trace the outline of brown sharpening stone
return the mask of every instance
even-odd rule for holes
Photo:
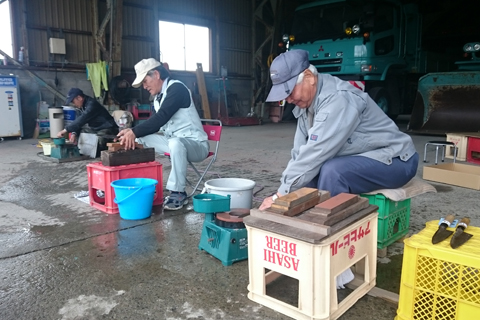
[[[312,198],[318,195],[318,189],[312,188],[302,188],[293,192],[278,198],[274,201],[275,204],[281,206],[285,207],[290,208],[303,202],[307,201]]]
[[[341,193],[337,195],[323,202],[322,202],[315,206],[314,210],[319,213],[324,214],[328,216],[334,214],[355,203],[358,201],[359,197],[358,195],[345,193]]]

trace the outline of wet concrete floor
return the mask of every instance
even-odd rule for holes
[[[106,214],[74,198],[74,194],[88,189],[86,165],[99,159],[87,160],[57,164],[37,156],[42,150],[36,147],[36,140],[7,139],[0,143],[0,319],[286,319],[290,318],[248,299],[248,264],[247,259],[226,267],[216,258],[198,249],[204,215],[194,212],[191,205],[179,211],[163,212],[161,207],[155,207],[151,218],[133,221],[122,220],[118,214]],[[276,190],[282,170],[288,161],[296,123],[272,123],[259,126],[241,127],[224,127],[218,159],[206,180],[226,177],[251,179],[256,182],[253,199],[254,206],[258,206],[263,198]],[[427,221],[434,220],[453,212],[460,216],[471,216],[472,225],[480,226],[480,214],[475,209],[479,191],[432,182],[438,193],[427,193],[412,199],[410,235],[420,231]],[[387,258],[378,258],[377,286],[398,293],[403,249],[403,243],[396,243],[389,247]],[[339,319],[394,319],[397,306],[378,298],[364,296]],[[425,142],[445,138],[422,135],[412,135],[421,158]],[[157,156],[166,178],[170,169],[169,161]],[[418,167],[417,177],[422,178],[422,161]],[[433,162],[434,152],[429,151],[429,161]],[[278,290],[293,294],[280,285]],[[345,290],[339,290],[339,297],[349,292]],[[399,127],[404,128],[405,122],[399,122]]]

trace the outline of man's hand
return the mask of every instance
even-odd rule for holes
[[[274,201],[272,196],[269,197],[265,198],[259,208],[259,210],[264,210],[270,208]],[[279,197],[281,196],[279,193],[275,194]]]
[[[125,150],[134,149],[135,149],[135,141],[136,137],[132,129],[128,128],[120,131],[117,136],[120,143],[120,144],[124,146]]]
[[[73,132],[70,136],[70,140],[69,138],[70,143],[75,144],[76,144],[77,140],[77,138],[76,134],[73,134]]]
[[[66,133],[68,132],[64,129],[62,130],[57,133],[57,137],[59,138],[63,138],[65,133]]]

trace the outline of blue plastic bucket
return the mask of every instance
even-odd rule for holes
[[[120,217],[127,220],[138,220],[145,219],[151,216],[152,209],[156,184],[157,186],[158,181],[154,179],[142,178],[130,178],[128,179],[122,179],[111,182],[111,186],[114,188],[115,196],[114,202],[118,205]]]
[[[67,106],[63,106],[64,120],[65,127],[71,124],[76,118],[76,109],[73,107]]]
[[[63,106],[64,120],[70,121],[74,121],[76,118],[76,111],[74,107],[67,106]]]

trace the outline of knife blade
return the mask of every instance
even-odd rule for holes
[[[467,228],[470,223],[470,219],[465,217],[459,222],[454,234],[451,239],[450,242],[452,249],[456,249],[462,245],[472,237],[474,235],[464,232]]]
[[[432,239],[432,244],[436,244],[448,238],[453,232],[454,231],[447,230],[447,229],[454,220],[456,218],[452,215],[447,215],[443,221],[440,224],[437,230],[433,236]]]

